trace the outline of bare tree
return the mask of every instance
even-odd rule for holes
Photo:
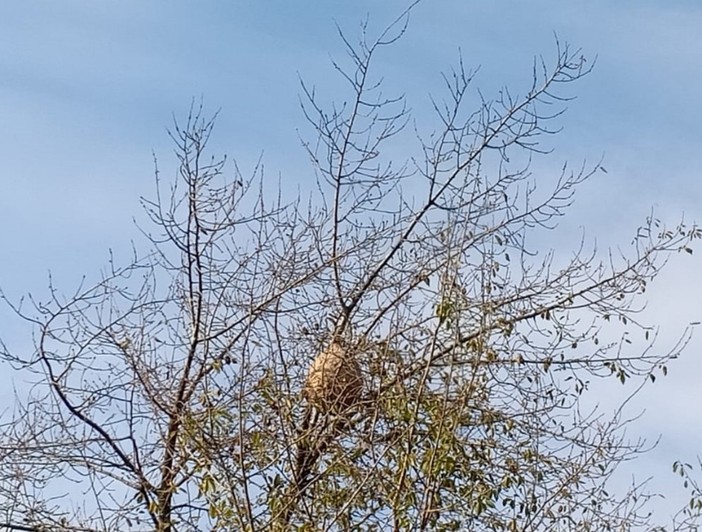
[[[438,128],[409,144],[411,118],[403,98],[385,96],[372,62],[381,49],[396,43],[406,30],[409,10],[373,39],[363,30],[357,44],[342,36],[349,62],[333,64],[347,84],[346,105],[325,109],[312,86],[303,85],[303,110],[316,135],[305,145],[318,178],[314,192],[292,200],[267,190],[259,167],[248,178],[224,159],[208,156],[207,145],[214,125],[197,106],[172,133],[178,165],[175,180],[164,181],[156,165],[156,197],[142,202],[152,225],[143,231],[151,249],[120,267],[112,260],[98,282],[65,295],[51,283],[47,298],[8,304],[35,329],[33,354],[2,351],[3,359],[33,383],[30,394],[20,396],[0,432],[0,526],[10,530],[390,530],[635,530],[653,527],[640,486],[616,495],[604,491],[616,466],[642,452],[644,443],[626,439],[627,417],[583,409],[590,381],[611,376],[623,382],[653,380],[688,341],[686,333],[671,352],[658,352],[648,328],[636,320],[642,294],[670,253],[690,252],[689,243],[702,235],[696,226],[665,227],[654,216],[646,220],[625,252],[600,254],[583,240],[567,253],[544,250],[548,235],[571,204],[576,188],[600,168],[563,168],[557,176],[531,174],[531,159],[544,155],[543,139],[555,133],[568,101],[567,88],[589,72],[580,52],[558,42],[554,61],[536,60],[530,85],[520,95],[503,88],[492,100],[471,89],[474,75],[461,64],[444,76],[445,96],[432,101]]]

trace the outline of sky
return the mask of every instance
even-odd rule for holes
[[[45,295],[48,271],[67,292],[85,275],[94,277],[106,262],[109,248],[126,255],[131,241],[140,239],[132,219],[139,216],[139,197],[153,192],[153,153],[168,168],[171,149],[166,131],[175,116],[183,118],[192,100],[202,98],[210,112],[220,110],[213,146],[236,160],[246,173],[263,154],[266,175],[290,192],[305,187],[313,178],[299,139],[311,136],[299,107],[300,77],[332,100],[341,86],[332,71],[330,59],[344,56],[335,23],[352,36],[367,15],[372,29],[385,25],[408,4],[397,0],[294,2],[288,0],[238,1],[47,0],[0,3],[0,244],[0,286],[11,299],[28,292]],[[426,0],[414,9],[408,32],[399,44],[381,55],[376,66],[391,90],[405,93],[419,121],[429,120],[429,94],[441,90],[440,74],[455,64],[459,51],[468,67],[481,67],[475,84],[488,94],[503,86],[527,88],[534,56],[554,57],[556,36],[582,51],[595,66],[594,72],[569,90],[577,97],[562,122],[564,132],[551,140],[553,169],[565,162],[603,161],[608,173],[599,173],[583,187],[571,215],[563,220],[561,244],[569,250],[569,237],[581,230],[603,247],[629,243],[636,228],[652,210],[672,225],[681,218],[702,223],[702,103],[702,4],[696,1],[518,0]],[[698,383],[702,377],[702,334],[698,334],[667,377],[645,391],[636,405],[647,412],[631,429],[654,440],[661,434],[660,445],[637,464],[638,475],[656,474],[654,488],[677,495],[669,465],[676,459],[693,460],[702,445],[702,413]],[[672,343],[689,322],[702,321],[702,289],[696,279],[702,267],[702,248],[692,256],[674,256],[648,295],[647,321],[660,325],[663,344]],[[21,350],[29,345],[29,332],[0,308],[0,336]],[[9,387],[4,385],[0,400],[10,401]],[[11,382],[3,368],[0,382]]]

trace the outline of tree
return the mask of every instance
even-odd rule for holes
[[[408,145],[410,115],[403,98],[386,97],[372,68],[375,55],[397,42],[407,28],[409,10],[373,39],[364,28],[358,44],[342,36],[351,66],[333,65],[348,85],[347,105],[324,108],[313,88],[303,84],[304,113],[316,136],[304,144],[317,176],[317,189],[293,200],[267,192],[260,167],[247,177],[206,150],[215,123],[197,106],[171,132],[178,164],[175,181],[165,183],[156,164],[156,198],[141,200],[152,227],[144,232],[151,249],[120,267],[113,259],[99,281],[65,296],[51,283],[47,298],[8,304],[35,328],[35,351],[28,355],[2,348],[2,359],[36,383],[3,423],[0,439],[0,492],[3,526],[11,530],[388,530],[629,530],[653,527],[640,486],[615,496],[605,490],[616,465],[641,453],[642,443],[626,439],[623,411],[609,417],[581,408],[591,381],[612,376],[622,382],[654,380],[687,343],[687,333],[670,353],[657,353],[650,330],[635,319],[642,295],[670,253],[691,252],[690,243],[702,235],[698,227],[681,224],[669,229],[651,215],[637,232],[627,252],[603,254],[581,241],[569,255],[543,250],[547,235],[571,204],[576,188],[602,167],[563,168],[557,177],[531,175],[531,159],[547,155],[541,141],[553,134],[570,98],[564,91],[590,71],[579,51],[557,42],[555,62],[535,61],[531,83],[521,96],[503,88],[492,101],[480,95],[471,108],[473,77],[462,64],[444,76],[446,95],[432,101],[439,128]]]

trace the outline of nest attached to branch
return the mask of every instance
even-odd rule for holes
[[[309,403],[321,411],[338,413],[349,409],[360,401],[363,388],[363,379],[360,366],[351,352],[335,340],[328,348],[317,356],[309,370],[303,390],[303,394]]]

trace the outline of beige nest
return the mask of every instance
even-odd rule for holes
[[[309,371],[303,390],[303,394],[311,404],[325,412],[331,411],[340,412],[348,409],[359,401],[362,393],[363,381],[360,367],[355,357],[337,342],[333,342],[326,351],[321,352],[314,361]]]

